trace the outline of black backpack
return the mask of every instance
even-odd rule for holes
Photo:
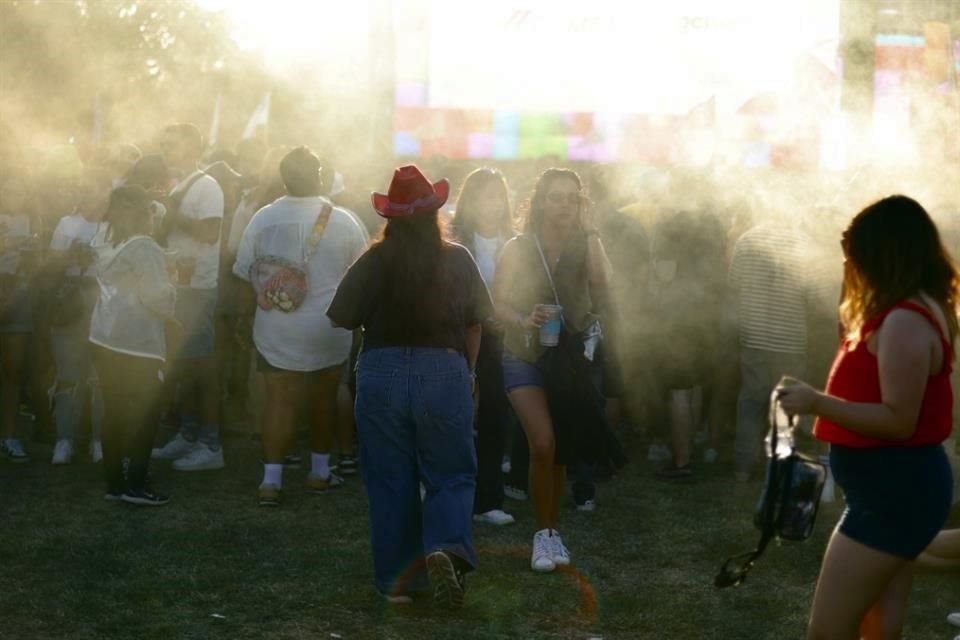
[[[741,584],[746,578],[756,560],[762,555],[771,540],[778,539],[793,541],[804,541],[812,534],[827,473],[826,467],[818,461],[797,451],[791,445],[789,454],[781,457],[777,452],[778,444],[777,389],[770,400],[770,453],[764,486],[754,514],[754,524],[762,533],[756,549],[728,559],[715,579],[715,586],[720,589]]]

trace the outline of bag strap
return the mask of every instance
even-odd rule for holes
[[[546,260],[541,244],[537,235],[534,232],[533,236],[540,258],[546,274],[555,300],[555,304],[560,305],[559,298],[552,275],[551,271]]]
[[[327,200],[323,205],[318,213],[313,226],[311,230],[311,234],[307,241],[307,250],[304,256],[304,264],[308,264],[315,254],[328,223],[333,210],[332,205]]]
[[[762,519],[761,536],[756,548],[750,552],[729,558],[722,567],[714,582],[717,589],[740,585],[744,581],[755,563],[763,554],[770,541],[776,537],[777,523],[777,507],[782,505],[783,498],[780,484],[781,474],[777,466],[779,464],[788,464],[789,458],[778,458],[777,449],[779,441],[777,412],[776,408],[777,400],[775,388],[770,401],[771,405],[769,416],[770,442],[770,462],[764,495],[764,503],[762,507]]]

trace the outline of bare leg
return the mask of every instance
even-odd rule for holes
[[[555,440],[552,421],[543,389],[531,386],[515,389],[509,393],[509,398],[520,421],[528,440],[530,452],[530,479],[529,486],[532,496],[538,529],[555,529],[557,524],[555,506],[559,499],[554,496],[555,491],[562,495],[564,487],[562,481],[558,484],[555,479]]]
[[[808,631],[808,640],[858,640],[862,624],[869,633],[874,633],[876,628],[892,628],[905,612],[909,586],[901,575],[903,571],[910,572],[910,562],[870,548],[849,538],[839,531],[834,531],[826,550],[815,594]],[[878,604],[891,611],[879,617],[877,613],[867,614]],[[873,635],[868,638],[896,638],[900,636]]]
[[[353,398],[347,385],[341,383],[337,390],[337,441],[340,455],[353,455],[356,449],[355,444],[353,402]]]
[[[338,367],[314,373],[307,375],[308,403],[309,408],[307,412],[310,426],[310,448],[313,453],[324,454],[330,453],[333,443],[333,436],[337,419],[337,394],[340,372]]]
[[[281,464],[291,445],[293,437],[293,424],[296,408],[303,396],[305,380],[303,374],[272,371],[263,375],[265,381],[266,393],[262,438],[264,462],[268,464]]]

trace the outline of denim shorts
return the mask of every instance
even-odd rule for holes
[[[215,315],[218,299],[217,289],[196,289],[185,287],[178,287],[175,309],[175,317],[183,326],[183,340],[176,355],[177,359],[190,359],[210,357],[215,353]]]
[[[520,359],[508,350],[504,349],[502,359],[505,392],[509,393],[517,388],[529,386],[545,388],[545,380],[541,366],[541,361],[532,364]]]
[[[831,444],[830,465],[836,481],[846,494],[847,506],[839,525],[839,530],[848,537],[874,549],[909,560],[915,559],[931,542],[947,521],[952,503],[953,481],[950,465],[943,447],[939,445],[915,448],[879,448],[857,449]]]

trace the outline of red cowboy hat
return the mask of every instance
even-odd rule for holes
[[[379,215],[385,218],[398,218],[436,211],[446,202],[449,196],[450,186],[446,178],[432,184],[414,164],[396,169],[387,194],[373,193],[372,198],[372,205]]]

